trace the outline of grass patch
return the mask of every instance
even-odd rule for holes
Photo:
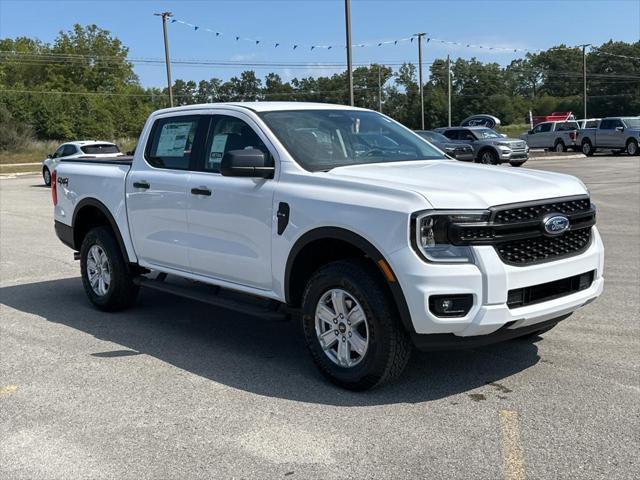
[[[528,124],[512,124],[510,125],[500,126],[497,131],[506,135],[511,138],[518,138],[523,133],[527,132],[530,128]]]
[[[53,154],[63,141],[49,140],[31,140],[21,147],[14,150],[4,150],[0,151],[0,166],[18,163],[28,163],[41,162],[46,158],[48,154]],[[137,141],[135,138],[121,138],[115,140],[111,140],[114,144],[115,142],[123,153],[133,149]],[[1,171],[4,173],[4,169]]]
[[[9,164],[0,164],[0,175],[5,175],[17,173],[31,173],[29,172],[37,173],[41,173],[41,166],[37,165],[29,166],[17,166]]]

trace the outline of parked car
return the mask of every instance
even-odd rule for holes
[[[513,167],[518,167],[525,163],[528,158],[529,148],[524,140],[508,138],[492,129],[485,127],[442,127],[434,130],[441,133],[454,143],[471,145],[474,150],[475,160],[476,162],[495,165],[503,163],[510,163]]]
[[[577,121],[579,125],[580,129],[593,128],[597,128],[599,123],[602,120],[598,118],[592,118],[590,119],[581,119],[577,120]]]
[[[416,133],[437,147],[448,155],[458,160],[465,161],[474,161],[474,153],[473,149],[470,145],[455,143],[452,142],[446,137],[440,133],[434,131],[424,130],[415,130]]]
[[[526,133],[521,134],[519,138],[527,142],[529,148],[542,148],[556,151],[557,152],[564,152],[568,149],[579,149],[579,145],[577,142],[577,134],[580,127],[576,121],[563,121],[561,122],[551,121],[540,123]]]
[[[617,152],[625,152],[631,155],[638,155],[640,152],[639,146],[640,142],[640,117],[609,117],[601,120],[596,128],[592,128],[584,129],[579,132],[579,140],[583,154],[591,156],[599,149],[608,149]]]
[[[62,159],[70,159],[88,156],[97,158],[104,157],[109,157],[121,154],[117,146],[113,143],[93,140],[95,141],[75,141],[62,144],[58,148],[53,154],[48,155],[46,159],[43,161],[42,174],[45,185],[51,186],[51,174]]]
[[[536,170],[514,171],[454,161],[399,123],[377,112],[337,105],[290,102],[257,102],[185,106],[157,111],[146,121],[133,159],[63,159],[53,174],[52,192],[56,235],[77,253],[84,290],[92,304],[105,311],[121,310],[134,304],[140,286],[181,295],[245,313],[281,318],[286,313],[301,323],[308,348],[321,373],[340,386],[360,391],[401,375],[414,345],[423,349],[466,347],[543,333],[601,294],[603,286],[603,246],[595,225],[595,208],[583,183],[575,177]]]

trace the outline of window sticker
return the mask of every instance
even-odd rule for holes
[[[193,125],[193,122],[185,122],[183,123],[168,123],[163,126],[160,136],[156,153],[156,156],[179,157],[184,156],[190,131]]]
[[[224,154],[228,136],[227,134],[216,134],[213,139],[209,156],[208,163],[211,165],[219,164],[221,161]]]

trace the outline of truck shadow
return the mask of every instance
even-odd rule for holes
[[[142,354],[151,356],[192,373],[231,387],[257,394],[305,402],[344,406],[363,406],[422,402],[444,398],[498,382],[537,363],[539,359],[537,347],[530,341],[515,340],[497,345],[469,350],[431,353],[415,352],[403,376],[396,382],[385,387],[365,393],[352,393],[333,386],[320,376],[306,351],[300,329],[294,322],[266,322],[258,318],[221,310],[205,304],[146,290],[142,290],[137,306],[125,312],[106,313],[95,310],[85,297],[80,278],[76,277],[0,288],[0,303],[22,312],[39,316],[48,321],[64,325],[120,346],[109,352],[97,351],[90,354],[104,362],[125,361],[127,356]]]

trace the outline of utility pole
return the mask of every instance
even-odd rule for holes
[[[351,29],[350,6],[350,0],[345,0],[345,11],[346,33],[346,40],[347,62],[347,70],[348,84],[350,105],[354,106],[353,76],[352,67],[352,50]]]
[[[168,43],[167,24],[167,18],[174,15],[170,12],[167,11],[159,13],[154,13],[154,15],[162,17],[163,31],[164,40],[165,58],[167,78],[169,98],[170,106],[173,107],[173,100],[172,85],[170,64],[169,47]]]
[[[587,119],[587,80],[586,57],[586,48],[592,45],[590,44],[584,44],[579,46],[583,47],[582,48],[583,64],[583,118]]]
[[[378,99],[378,104],[379,112],[382,112],[382,92],[381,71],[381,67],[379,63],[378,66],[378,94],[379,92]]]
[[[451,127],[452,120],[451,97],[451,74],[450,59],[450,55],[447,55],[447,67],[448,89],[448,127]]]
[[[425,33],[418,33],[414,35],[418,38],[418,41],[419,79],[420,106],[421,116],[421,129],[423,130],[425,129],[424,112],[424,102],[423,79],[423,75],[422,52],[422,39],[425,35]]]

